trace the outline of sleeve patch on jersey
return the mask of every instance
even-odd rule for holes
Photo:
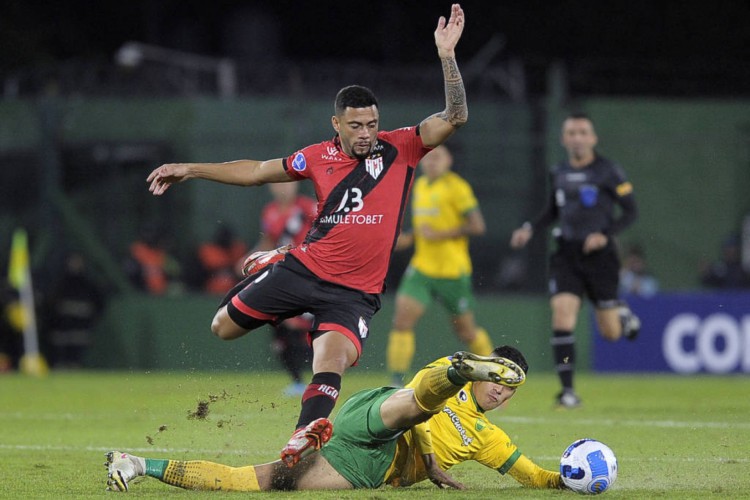
[[[624,182],[617,186],[616,189],[618,196],[622,197],[632,193],[633,189],[632,183],[628,182]]]
[[[505,475],[513,466],[521,456],[521,452],[517,449],[506,461],[502,466],[497,469],[500,474]]]
[[[306,170],[306,159],[303,153],[299,152],[295,157],[292,163],[292,168],[296,171],[300,172]]]

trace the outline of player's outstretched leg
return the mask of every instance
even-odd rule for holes
[[[487,381],[514,387],[521,385],[525,380],[525,371],[511,360],[503,357],[485,357],[462,351],[454,354],[450,359],[451,365],[438,364],[430,368],[414,385],[414,397],[420,410],[427,416],[437,413],[443,408],[447,399],[455,395],[468,383],[472,381]]]
[[[107,491],[127,492],[129,487],[129,482],[136,477],[145,475],[145,464],[144,459],[125,453],[118,451],[111,451],[106,454],[106,461],[104,465],[108,470]]]
[[[258,479],[257,468],[262,466],[252,466],[234,467],[203,460],[179,460],[143,458],[116,451],[108,452],[105,465],[108,469],[107,491],[127,492],[134,478],[141,476],[150,476],[166,484],[190,490],[213,491],[260,491],[260,485]]]
[[[326,418],[318,418],[307,425],[296,430],[285,447],[281,450],[281,459],[288,467],[292,467],[298,463],[302,458],[319,449],[331,438],[333,427],[331,422]]]
[[[480,356],[469,352],[459,351],[454,354],[452,358],[452,365],[459,374],[468,380],[473,381],[487,381],[512,387],[516,387],[524,383],[525,379],[525,373],[517,364],[508,359],[501,357],[492,357]]]

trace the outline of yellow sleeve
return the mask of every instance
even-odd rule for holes
[[[424,455],[434,453],[430,431],[430,425],[429,420],[412,427],[412,434],[414,442],[418,448],[420,454]]]
[[[458,177],[454,187],[453,196],[455,206],[458,212],[459,213],[464,216],[471,211],[478,207],[478,201],[469,183],[459,177]]]
[[[499,470],[503,475],[506,471],[516,480],[524,486],[532,488],[543,488],[560,489],[564,487],[559,473],[547,470],[540,467],[520,453],[519,455],[508,471]]]

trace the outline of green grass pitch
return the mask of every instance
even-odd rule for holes
[[[288,379],[281,373],[185,372],[181,373],[83,372],[53,373],[43,380],[19,375],[0,375],[0,498],[110,498],[117,493],[105,492],[104,452],[114,448],[156,458],[203,459],[235,465],[273,461],[294,427],[299,407],[298,399],[280,395]],[[493,412],[491,419],[505,429],[525,454],[545,468],[556,469],[561,452],[577,437],[596,437],[615,450],[620,466],[618,481],[603,497],[612,499],[655,498],[750,498],[750,377],[642,375],[630,376],[578,375],[577,382],[584,407],[570,411],[553,410],[551,402],[558,385],[553,374],[532,374],[506,410]],[[475,464],[461,464],[451,472],[471,489],[467,492],[437,490],[429,481],[404,490],[385,488],[376,491],[271,493],[255,494],[253,498],[473,498],[577,498],[573,492],[524,490],[513,479]],[[236,498],[244,494],[184,491],[147,478],[132,485],[129,495],[141,498]],[[354,368],[345,376],[342,399],[359,389],[386,384],[386,375]],[[209,404],[205,419],[193,416],[202,400]]]

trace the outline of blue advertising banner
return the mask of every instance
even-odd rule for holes
[[[686,374],[697,373],[750,373],[750,292],[686,293],[661,294],[649,299],[630,297],[626,299],[631,308],[641,318],[642,328],[639,337],[633,342],[622,340],[612,343],[601,338],[594,321],[593,361],[592,365],[595,371],[610,372],[673,372]]]

